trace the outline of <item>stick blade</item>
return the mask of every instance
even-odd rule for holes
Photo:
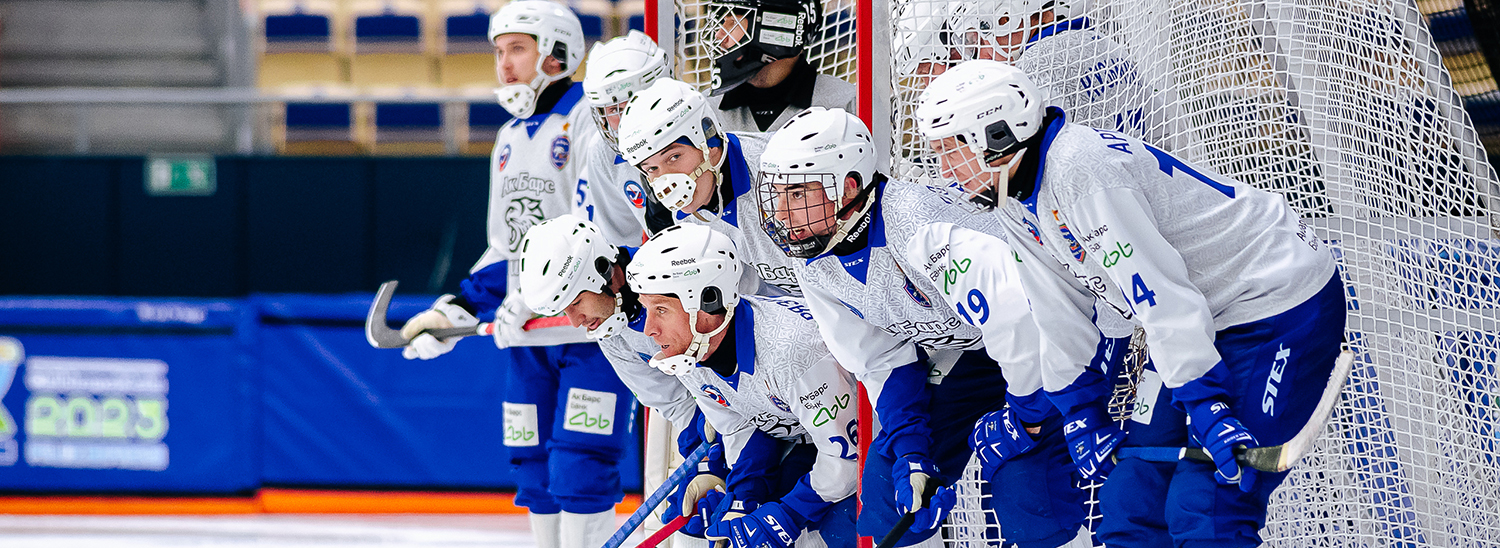
[[[1325,429],[1334,407],[1338,402],[1344,385],[1351,372],[1354,356],[1351,351],[1345,350],[1338,357],[1328,383],[1309,421],[1293,439],[1284,444],[1276,463],[1278,472],[1288,470],[1302,458]]]
[[[401,336],[399,331],[390,328],[386,322],[387,314],[391,299],[394,294],[398,283],[395,279],[384,283],[380,286],[367,314],[365,325],[365,333],[367,341],[374,347],[384,349],[405,347],[410,341]]]

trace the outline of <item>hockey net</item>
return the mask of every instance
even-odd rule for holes
[[[1058,39],[1018,54],[982,36],[999,23],[1003,5],[1022,2],[922,0],[893,0],[875,4],[873,50],[855,50],[855,0],[830,0],[824,4],[825,33],[808,57],[821,71],[852,81],[874,81],[873,124],[878,135],[889,135],[890,173],[907,180],[926,181],[931,173],[912,115],[932,67],[967,57],[1010,57],[1024,68],[1051,67],[1055,104],[1070,105],[1069,121],[1130,132],[1201,165],[1282,195],[1335,251],[1349,296],[1348,343],[1359,357],[1326,433],[1273,496],[1264,539],[1277,546],[1500,546],[1500,371],[1500,324],[1495,309],[1500,242],[1495,239],[1497,180],[1415,0],[1080,0],[1068,6],[1100,39]],[[704,0],[676,0],[678,77],[706,88],[712,65],[700,34],[708,11]],[[984,514],[986,492],[973,465],[959,484],[962,497],[945,534],[951,544],[988,543],[1003,535]],[[874,56],[874,75],[856,73],[858,55]],[[1129,381],[1116,397],[1129,399]]]
[[[1133,133],[1195,162],[1284,196],[1335,250],[1349,294],[1348,342],[1360,357],[1326,434],[1273,497],[1264,537],[1270,544],[1288,546],[1491,546],[1500,543],[1500,476],[1496,472],[1500,334],[1495,307],[1500,243],[1494,238],[1496,178],[1415,3],[1404,1],[1200,0],[1159,2],[1104,0],[1072,6],[1102,39],[1042,42],[1019,55],[982,36],[1001,19],[1001,2],[959,3],[895,0],[890,13],[889,102],[891,146],[893,172],[918,181],[930,176],[911,116],[932,61],[1010,55],[1022,68],[1053,71],[1054,103],[1075,106],[1069,120]],[[973,528],[955,524],[956,538],[975,538]],[[1101,97],[1105,81],[1123,95]],[[983,494],[973,488],[964,499],[977,501]]]

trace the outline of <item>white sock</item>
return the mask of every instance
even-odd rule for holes
[[[560,514],[543,514],[529,513],[528,515],[532,532],[538,548],[560,548],[559,541],[559,532]]]
[[[616,528],[616,516],[613,509],[593,514],[577,514],[564,511],[560,514],[561,518],[559,523],[560,533],[560,548],[597,548],[603,545],[613,534]]]

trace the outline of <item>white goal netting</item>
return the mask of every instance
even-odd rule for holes
[[[1329,429],[1273,498],[1265,538],[1274,546],[1500,546],[1500,328],[1496,310],[1500,245],[1494,229],[1500,188],[1415,0],[1056,0],[1048,5],[1089,21],[1088,28],[1060,33],[1021,50],[994,36],[1026,37],[1007,28],[1001,12],[1022,1],[894,0],[875,2],[875,76],[855,74],[854,0],[824,2],[825,34],[808,56],[816,68],[851,81],[876,81],[876,131],[889,128],[891,174],[918,181],[930,176],[911,114],[933,68],[964,58],[988,57],[1014,61],[1044,83],[1074,122],[1128,131],[1192,161],[1285,196],[1337,253],[1349,295],[1348,341],[1359,357]],[[703,46],[706,0],[676,0],[678,77],[706,88],[713,65]],[[975,472],[959,484],[964,495],[947,532],[952,542],[982,541],[1000,534],[983,515],[981,487]]]
[[[1500,334],[1495,307],[1500,246],[1493,230],[1497,181],[1414,2],[1179,0],[1164,2],[1103,0],[1059,6],[1089,19],[1089,27],[1043,39],[1022,50],[992,36],[1027,37],[1006,27],[1002,12],[1015,2],[936,2],[908,0],[891,4],[890,83],[890,116],[893,171],[910,179],[928,177],[911,114],[934,63],[969,58],[1009,59],[1043,81],[1074,121],[1127,131],[1195,161],[1284,196],[1336,250],[1350,295],[1349,342],[1360,357],[1328,432],[1273,498],[1265,539],[1277,546],[1494,546],[1500,543],[1500,475],[1496,475]],[[956,536],[972,538],[971,526],[955,526]]]

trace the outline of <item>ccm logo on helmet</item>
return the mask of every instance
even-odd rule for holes
[[[976,119],[983,119],[991,115],[1004,109],[1006,107],[995,107],[983,112],[976,116]]]

